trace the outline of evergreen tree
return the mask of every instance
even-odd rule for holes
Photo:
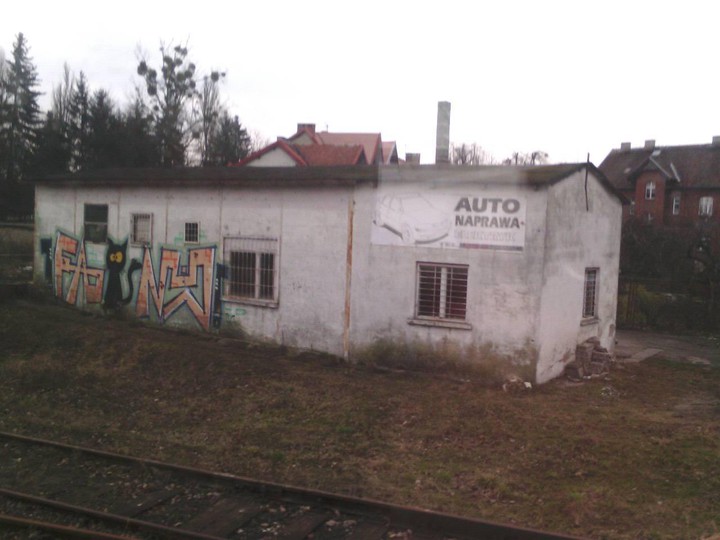
[[[37,148],[34,155],[34,160],[33,173],[42,176],[50,174],[68,172],[70,159],[70,151],[66,134],[68,129],[57,116],[56,118],[54,110],[47,113],[45,121],[38,134],[37,144]]]
[[[222,116],[219,121],[216,129],[211,133],[209,158],[205,164],[208,165],[218,165],[222,166],[239,161],[248,155],[250,147],[250,138],[245,128],[240,124],[238,116],[231,117],[227,111],[223,111]]]
[[[88,127],[89,133],[85,169],[99,169],[118,166],[120,161],[118,158],[120,146],[119,142],[120,136],[120,121],[115,111],[115,107],[107,91],[100,89],[93,94],[89,103]]]
[[[121,165],[127,167],[144,167],[160,165],[160,154],[157,142],[152,129],[153,125],[152,118],[147,106],[140,95],[138,94],[123,116],[122,131],[120,138],[120,145]]]
[[[29,47],[23,34],[19,33],[13,46],[12,59],[7,62],[7,72],[0,82],[4,88],[0,91],[3,95],[0,112],[0,153],[3,157],[2,169],[0,176],[3,182],[4,200],[9,202],[6,210],[11,209],[17,212],[32,213],[32,186],[22,185],[18,182],[29,174],[37,144],[38,131],[40,123],[40,112],[38,100],[40,94],[37,90],[39,83],[35,67],[29,55]]]

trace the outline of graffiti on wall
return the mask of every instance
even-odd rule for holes
[[[224,265],[217,263],[217,246],[194,247],[187,249],[179,249],[175,247],[160,247],[157,262],[153,259],[151,247],[143,247],[142,261],[133,259],[128,262],[128,241],[117,243],[109,238],[105,247],[104,264],[91,264],[86,241],[59,230],[55,237],[54,248],[49,245],[50,239],[41,239],[41,252],[47,257],[46,265],[51,271],[45,275],[52,283],[55,296],[73,305],[102,304],[105,309],[117,309],[134,302],[134,310],[137,316],[156,320],[163,323],[186,309],[203,329],[219,328],[222,315],[222,281],[224,274]],[[94,253],[93,260],[99,257]]]
[[[216,246],[189,248],[184,259],[178,248],[160,248],[159,264],[156,270],[149,248],[144,249],[141,273],[135,309],[137,316],[149,319],[153,307],[158,320],[162,322],[173,316],[181,307],[185,306],[204,330],[209,330],[215,314],[219,316],[220,312],[213,309],[216,297],[215,289],[220,286],[220,280],[216,275]]]
[[[105,270],[99,267],[88,265],[85,242],[59,230],[56,235],[53,256],[54,267],[53,284],[53,289],[56,296],[73,305],[92,304],[97,304],[101,302],[103,293]]]

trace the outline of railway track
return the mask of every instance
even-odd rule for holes
[[[373,539],[434,540],[496,539],[501,540],[568,539],[572,537],[312,490],[303,489],[100,451],[7,433],[0,432],[0,531],[8,531],[8,538],[105,538],[272,539],[295,540]],[[35,536],[27,531],[43,531],[44,536]]]

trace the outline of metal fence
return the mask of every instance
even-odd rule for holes
[[[673,331],[704,330],[718,330],[720,320],[720,309],[715,298],[716,294],[711,283],[690,280],[686,282],[622,276],[619,281],[618,294],[617,321],[618,327],[631,328],[650,328]]]

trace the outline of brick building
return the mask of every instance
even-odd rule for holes
[[[662,226],[681,227],[695,227],[699,229],[716,229],[720,223],[720,137],[714,137],[711,144],[656,147],[654,140],[648,140],[642,148],[631,148],[630,143],[623,143],[619,149],[613,149],[599,167],[613,185],[630,200],[631,204],[623,207],[623,223],[633,217],[645,222]]]

